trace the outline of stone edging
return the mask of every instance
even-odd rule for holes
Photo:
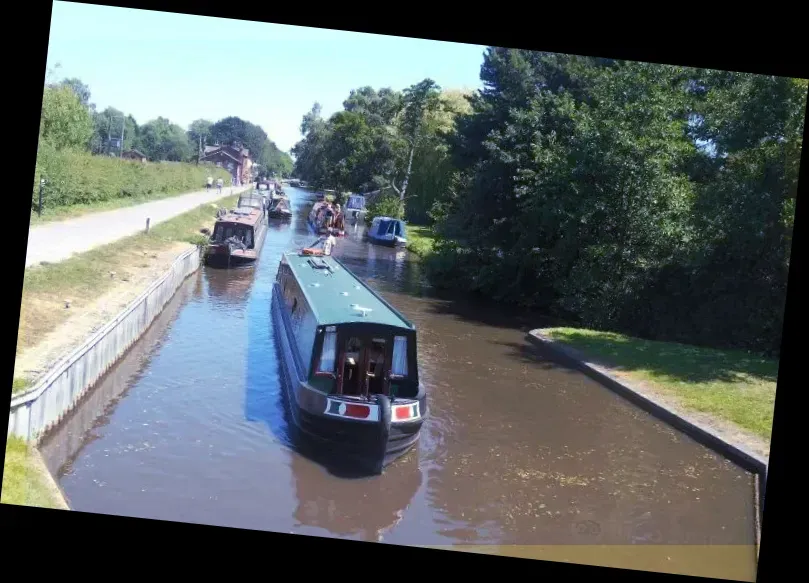
[[[181,283],[200,267],[200,251],[195,245],[178,256],[164,274],[149,285],[123,310],[92,335],[80,346],[59,361],[30,389],[21,394],[12,396],[10,405],[8,435],[15,434],[36,445],[43,433],[70,411],[86,392],[126,351],[144,332],[174,294]],[[126,329],[117,337],[113,336],[122,326]]]
[[[654,416],[681,431],[696,441],[709,448],[746,470],[757,476],[755,503],[756,507],[757,537],[765,495],[768,466],[768,460],[737,444],[732,443],[711,429],[679,413],[648,395],[642,393],[616,378],[602,367],[589,362],[580,352],[553,339],[542,333],[541,329],[534,329],[527,334],[527,339],[536,346],[548,349],[560,357],[564,364],[568,364]]]

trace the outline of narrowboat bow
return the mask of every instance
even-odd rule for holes
[[[405,222],[398,219],[387,217],[379,216],[374,218],[371,225],[368,230],[367,235],[369,241],[375,244],[391,247],[403,247],[407,245],[406,230]]]
[[[366,206],[366,198],[362,195],[350,195],[346,204],[345,214],[352,219],[352,221],[356,222],[364,220],[367,211]]]
[[[286,198],[279,198],[273,200],[270,204],[268,211],[268,216],[271,218],[285,220],[291,220],[292,212],[289,207],[289,200]]]
[[[268,227],[264,211],[259,209],[241,207],[229,212],[224,212],[216,221],[213,234],[210,238],[205,257],[206,264],[217,267],[235,267],[251,265],[258,259],[267,233]]]
[[[426,390],[419,381],[415,326],[333,257],[313,257],[290,251],[282,256],[272,294],[272,317],[279,353],[286,398],[295,425],[306,435],[333,447],[375,473],[381,473],[384,467],[408,451],[417,443],[421,428],[428,414]]]

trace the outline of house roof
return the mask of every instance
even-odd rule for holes
[[[241,164],[241,160],[236,157],[224,149],[218,149],[204,154],[202,158],[207,159],[211,158],[217,155],[217,154],[221,154],[232,159],[237,163]]]
[[[312,258],[295,252],[288,252],[283,255],[304,293],[319,325],[335,325],[345,323],[367,323],[388,325],[412,330],[415,326],[345,267],[341,262],[330,256]],[[313,267],[312,261],[318,264],[325,264],[329,269]],[[360,308],[368,310],[364,317]]]
[[[213,146],[205,146],[204,151],[205,155],[219,151],[228,152],[231,156],[240,155],[244,157],[249,157],[249,150],[245,148],[240,149],[232,146],[224,145],[215,145]]]

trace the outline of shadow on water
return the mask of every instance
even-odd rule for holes
[[[381,541],[386,533],[399,524],[423,482],[423,476],[419,470],[417,457],[412,452],[399,460],[396,466],[386,470],[386,480],[375,477],[360,479],[329,479],[322,475],[321,463],[306,456],[293,456],[291,466],[297,502],[293,515],[300,525],[322,529],[334,536],[357,538],[361,540]],[[313,454],[318,458],[323,454]]]
[[[234,268],[216,268],[205,266],[203,269],[204,277],[210,296],[224,302],[231,302],[235,305],[245,304],[249,296],[255,275],[254,266]]]
[[[549,371],[557,371],[568,374],[579,375],[580,373],[574,369],[567,366],[552,353],[544,350],[531,344],[527,341],[522,343],[512,342],[489,341],[492,345],[505,347],[511,350],[506,354],[516,361],[523,363],[532,365],[539,369]]]
[[[60,476],[70,471],[72,462],[82,449],[100,437],[99,430],[110,422],[110,416],[118,403],[141,378],[152,357],[158,352],[167,339],[166,334],[184,307],[191,298],[200,294],[201,277],[198,273],[193,275],[181,285],[177,292],[140,338],[115,365],[110,368],[61,422],[44,436],[39,447],[47,467],[53,475]]]

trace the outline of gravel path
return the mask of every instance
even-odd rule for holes
[[[150,225],[154,226],[199,206],[242,191],[249,190],[250,186],[243,187],[225,187],[220,194],[216,189],[191,193],[115,210],[89,214],[73,219],[36,226],[30,229],[27,249],[26,268],[44,261],[54,263],[64,260],[76,253],[81,253],[135,234],[145,229],[146,219],[150,217]]]

